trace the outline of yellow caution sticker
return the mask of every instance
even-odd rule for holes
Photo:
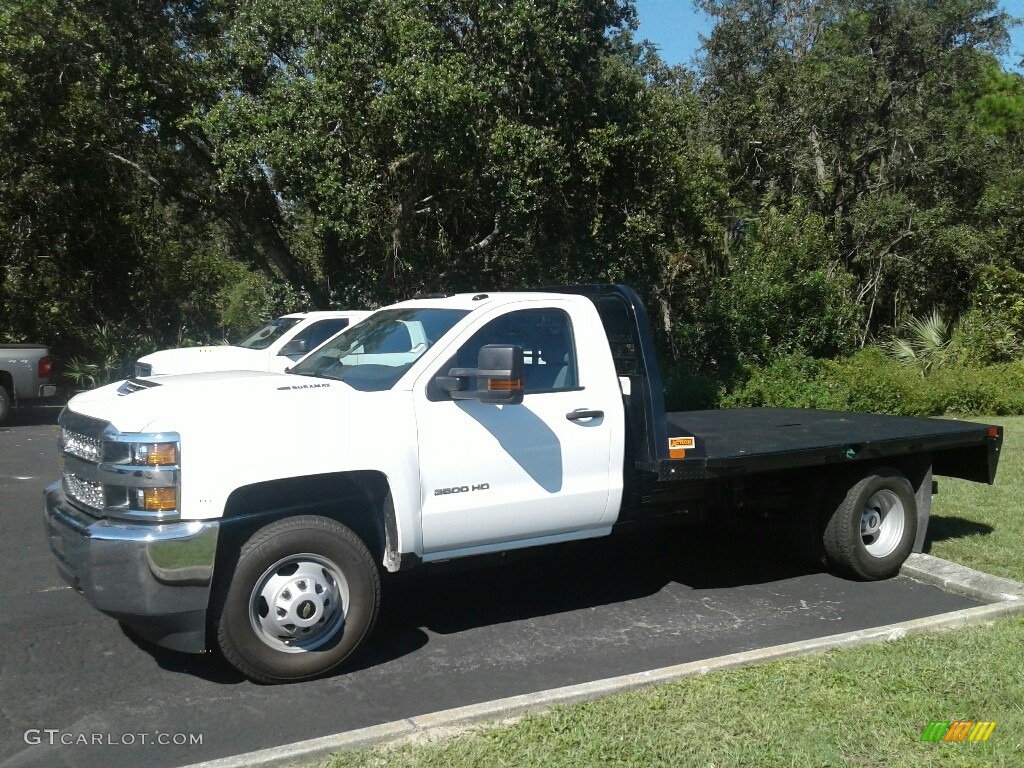
[[[691,449],[695,448],[695,438],[691,436],[686,437],[669,437],[669,457],[672,459],[680,459],[685,458],[687,449]]]

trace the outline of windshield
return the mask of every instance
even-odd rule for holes
[[[361,391],[379,391],[391,388],[430,347],[469,312],[462,310],[418,308],[382,310],[340,334],[291,368],[289,372],[294,374],[338,379]]]
[[[236,346],[253,349],[266,349],[276,340],[301,321],[301,318],[277,318],[247,337]]]

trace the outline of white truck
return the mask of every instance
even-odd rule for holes
[[[47,346],[36,344],[0,344],[0,423],[6,420],[12,407],[16,407],[26,402],[55,395],[57,387],[51,382],[54,360]]]
[[[212,345],[161,350],[139,358],[135,365],[135,376],[153,376],[173,374],[236,370],[273,371],[282,372],[302,357],[346,328],[369,316],[369,311],[315,311],[289,314],[276,318],[247,336],[236,345]]]
[[[923,546],[933,489],[932,472],[990,484],[995,476],[1003,428],[956,421],[803,410],[747,409],[666,413],[646,314],[638,297],[626,286],[580,286],[540,291],[420,298],[384,308],[324,345],[283,374],[252,371],[135,378],[77,395],[61,415],[62,479],[45,490],[44,507],[49,543],[61,574],[96,607],[164,646],[197,653],[218,646],[225,658],[252,679],[267,682],[297,681],[325,674],[350,658],[371,634],[381,599],[380,568],[395,572],[430,562],[601,536],[662,521],[667,516],[773,515],[830,568],[855,579],[893,577],[909,553]]]

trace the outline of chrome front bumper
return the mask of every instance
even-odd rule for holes
[[[133,524],[97,519],[80,512],[67,501],[58,481],[44,490],[44,517],[49,546],[56,558],[60,575],[99,610],[129,625],[141,636],[165,647],[188,652],[206,651],[206,613],[209,601],[219,528],[218,521],[195,521],[164,524]]]

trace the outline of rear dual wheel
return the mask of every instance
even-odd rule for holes
[[[879,580],[895,576],[911,552],[917,533],[917,507],[915,493],[908,479],[899,471],[889,468],[879,468],[862,478],[849,488],[832,513],[826,524],[823,540],[826,559],[832,568],[843,575],[864,580]]]
[[[362,540],[349,528],[333,520],[316,516],[301,516],[279,520],[255,532],[243,546],[231,580],[219,591],[213,612],[219,647],[227,660],[252,680],[269,683],[293,682],[321,676],[349,659],[369,636],[377,615],[380,599],[380,580],[376,563]]]

